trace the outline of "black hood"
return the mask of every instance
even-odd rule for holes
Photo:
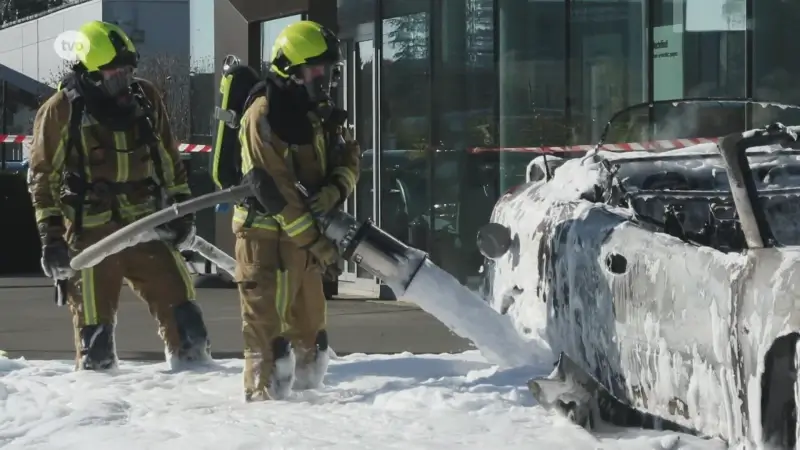
[[[307,114],[315,107],[310,101],[308,93],[304,87],[293,83],[277,81],[267,78],[267,85],[269,104],[268,120],[272,129],[280,139],[290,144],[305,145],[313,143],[313,129]]]
[[[131,92],[115,97],[110,97],[101,89],[85,78],[86,74],[77,73],[70,75],[71,79],[65,80],[64,88],[75,88],[84,100],[85,109],[91,116],[101,124],[116,131],[127,129],[132,126],[137,116],[137,103]]]

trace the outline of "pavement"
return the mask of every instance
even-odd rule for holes
[[[332,299],[328,301],[329,336],[332,348],[340,355],[355,353],[451,353],[474,349],[470,342],[457,336],[434,318],[416,306],[405,302],[350,299]],[[22,356],[28,359],[72,359],[74,355],[71,317],[67,307],[57,307],[54,302],[54,290],[50,281],[42,277],[19,277],[15,278],[0,278],[0,350],[7,352],[10,359]],[[117,346],[119,357],[124,360],[164,360],[163,345],[156,333],[156,323],[149,315],[146,305],[127,286],[123,288],[118,315]],[[212,342],[212,354],[217,359],[242,358],[241,322],[237,290],[231,289],[202,288],[197,290],[198,301],[202,307]]]

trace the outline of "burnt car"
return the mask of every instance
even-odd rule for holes
[[[541,155],[531,165],[530,181],[502,197],[495,206],[489,223],[478,232],[479,247],[486,258],[484,294],[497,310],[512,317],[521,334],[539,335],[559,357],[551,377],[530,381],[531,390],[542,405],[558,409],[589,428],[604,420],[613,424],[675,429],[725,440],[728,444],[769,442],[774,448],[795,448],[797,418],[796,349],[800,339],[800,145],[797,140],[798,126],[785,126],[776,119],[787,118],[799,124],[798,106],[756,103],[744,100],[708,99],[703,102],[682,100],[634,106],[613,118],[595,149],[570,159]],[[624,152],[606,151],[602,145],[613,130],[619,135],[612,142],[625,142],[634,134],[644,150]],[[708,142],[695,145],[686,139],[700,135]],[[658,106],[673,110],[654,118]],[[723,121],[713,119],[723,112],[729,113]],[[680,146],[681,140],[686,148],[664,150],[660,148]]]

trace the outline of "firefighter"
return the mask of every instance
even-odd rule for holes
[[[189,216],[170,222],[157,230],[162,239],[138,244],[108,257],[96,266],[75,272],[69,266],[70,257],[118,229],[171,203],[190,198],[187,174],[171,132],[165,107],[155,86],[146,80],[133,78],[139,55],[129,37],[117,25],[93,20],[79,29],[89,43],[88,51],[79,52],[76,63],[58,90],[40,107],[35,117],[29,169],[29,186],[42,245],[42,268],[46,275],[57,280],[65,280],[75,330],[76,370],[103,370],[115,367],[118,361],[115,349],[115,325],[121,287],[125,279],[136,294],[146,302],[151,314],[157,321],[159,334],[165,344],[166,361],[174,368],[190,363],[210,361],[209,342],[201,311],[195,302],[195,290],[183,258],[177,249],[180,244],[195,235],[194,217]]]
[[[358,179],[360,148],[344,127],[347,113],[332,104],[330,87],[341,63],[338,38],[331,32],[313,21],[300,21],[287,26],[275,40],[263,93],[255,98],[242,115],[239,134],[243,179],[257,187],[256,197],[236,206],[232,226],[236,239],[235,250],[245,346],[244,388],[246,401],[286,398],[291,390],[313,389],[321,385],[328,366],[328,338],[326,328],[326,300],[323,290],[323,277],[334,278],[340,274],[336,247],[320,232],[316,218],[340,206],[353,191]],[[307,199],[295,188],[299,181],[310,195]]]

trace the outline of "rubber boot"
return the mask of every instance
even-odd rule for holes
[[[267,390],[269,397],[274,400],[280,400],[288,398],[295,382],[295,353],[289,340],[281,336],[272,341],[272,350],[274,361],[274,365]]]
[[[110,324],[99,324],[97,325],[89,325],[81,328],[79,332],[80,340],[80,360],[78,365],[78,369],[83,370],[107,370],[115,368],[118,366],[114,337],[114,325]]]
[[[167,349],[167,360],[172,369],[177,369],[189,367],[199,364],[206,364],[212,361],[210,353],[210,341],[200,307],[193,301],[188,301],[174,306],[174,317],[180,341],[180,347],[176,354],[171,354]]]
[[[330,358],[329,351],[328,335],[326,330],[320,330],[317,335],[314,348],[309,350],[298,351],[296,370],[296,379],[294,387],[295,390],[317,389],[323,386],[324,378],[326,374]]]

